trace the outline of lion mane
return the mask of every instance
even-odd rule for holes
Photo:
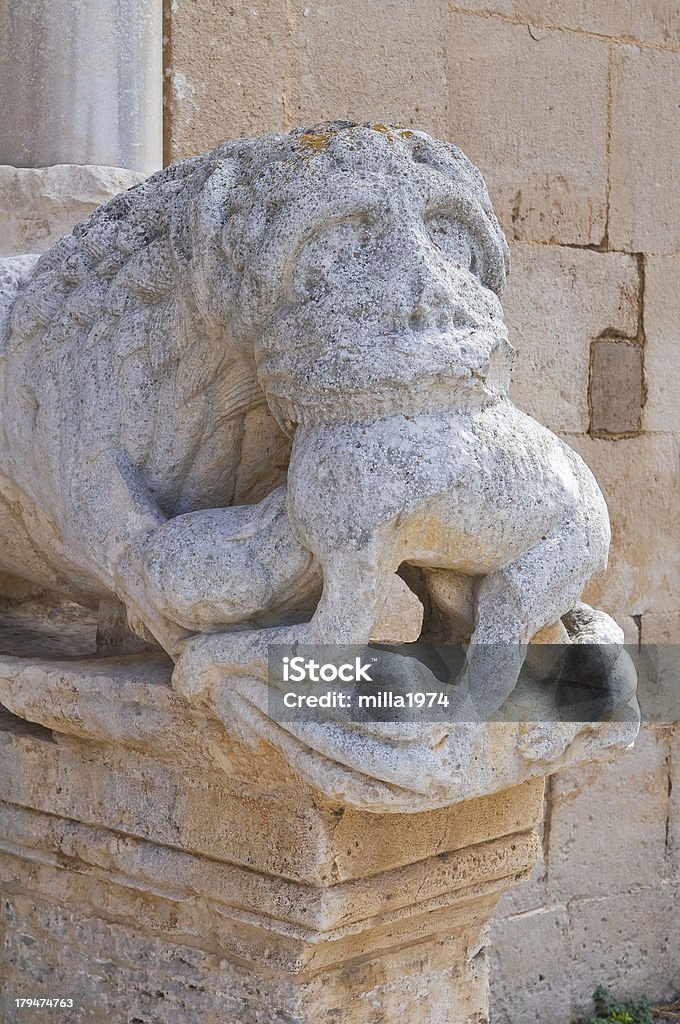
[[[424,133],[373,123],[336,122],[230,142],[205,155],[170,166],[99,208],[40,259],[18,297],[0,348],[7,400],[16,406],[13,422],[6,426],[7,474],[38,502],[53,501],[54,484],[68,464],[74,434],[58,411],[66,408],[79,418],[89,446],[120,445],[166,515],[175,515],[192,508],[258,501],[285,477],[290,442],[276,424],[277,402],[267,404],[266,383],[255,354],[258,325],[280,299],[288,250],[299,241],[300,228],[309,235],[320,225],[319,194],[331,192],[345,171],[375,173],[376,159],[384,174],[407,174],[409,165],[425,162],[447,178],[459,198],[461,215],[476,240],[483,283],[500,295],[507,270],[507,246],[491,208],[481,175],[456,146],[434,141]],[[291,238],[290,205],[296,205],[299,236]],[[51,478],[50,490],[35,492]]]

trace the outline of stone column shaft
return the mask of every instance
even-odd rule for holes
[[[23,167],[44,167],[56,164],[90,164],[133,169],[150,173],[162,166],[162,0],[53,0],[43,3],[24,0],[8,0],[0,9],[0,163]]]

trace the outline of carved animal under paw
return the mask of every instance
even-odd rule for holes
[[[262,665],[262,646],[274,638],[366,642],[394,609],[417,616],[420,606],[396,572],[404,561],[433,574],[433,594],[464,593],[463,608],[474,598],[472,648],[491,642],[525,643],[570,610],[588,579],[605,567],[609,535],[606,508],[592,476],[575,453],[511,405],[507,398],[512,358],[499,300],[507,269],[507,248],[479,173],[456,147],[401,128],[340,122],[225,144],[210,154],[168,168],[104,206],[36,263],[18,265],[6,288],[7,317],[0,343],[3,376],[0,536],[0,572],[88,602],[116,596],[139,632],[150,632],[174,657],[183,652],[177,678],[187,688],[198,657],[222,666]]]

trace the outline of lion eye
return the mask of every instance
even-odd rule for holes
[[[474,271],[475,256],[473,240],[469,230],[463,225],[447,216],[437,216],[431,218],[426,222],[426,226],[430,240],[443,256],[457,267]]]
[[[313,266],[306,272],[304,280],[304,292],[308,298],[314,299],[318,299],[328,291],[329,284],[327,275],[324,270],[317,266]]]
[[[355,270],[371,241],[371,224],[367,218],[358,216],[321,226],[300,249],[290,285],[292,298],[296,301],[318,301],[330,290],[332,281],[337,278],[338,270],[342,268]]]

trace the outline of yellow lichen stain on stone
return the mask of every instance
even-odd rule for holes
[[[306,151],[309,156],[322,154],[327,150],[330,145],[331,139],[331,132],[311,132],[300,135],[298,140],[300,147]]]
[[[317,128],[303,133],[298,136],[297,143],[299,148],[307,159],[315,156],[324,154],[329,148],[335,133],[333,130],[326,130],[324,125],[318,125]],[[406,139],[413,137],[413,132],[399,126],[387,125],[379,121],[362,126],[385,135],[390,143],[397,138]],[[348,148],[353,151],[354,147],[348,139]]]
[[[401,139],[407,139],[413,137],[413,132],[407,129],[394,125],[386,125],[382,123],[374,123],[370,125],[372,130],[385,134],[390,142],[392,141],[397,137]]]

